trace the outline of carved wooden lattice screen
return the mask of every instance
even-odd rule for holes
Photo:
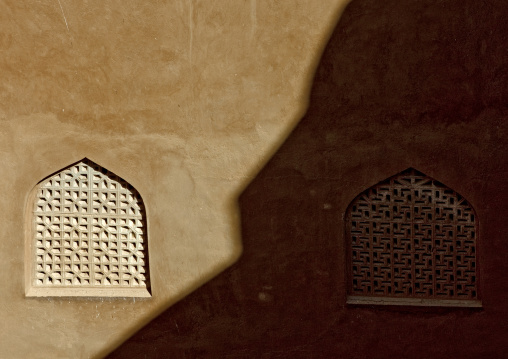
[[[147,287],[147,255],[145,213],[143,202],[137,191],[124,180],[89,160],[85,159],[47,178],[37,186],[33,210],[32,251],[33,261],[29,295],[102,296],[150,296]]]
[[[478,234],[477,219],[473,208],[463,197],[439,182],[413,169],[409,169],[370,188],[357,196],[348,208],[346,237],[349,243],[349,255],[348,266],[349,270],[348,303],[459,306],[479,306],[476,244]]]

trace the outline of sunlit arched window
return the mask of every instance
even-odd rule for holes
[[[478,260],[477,256],[478,220],[472,207],[461,195],[437,181],[413,169],[409,169],[375,185],[358,195],[349,205],[346,216],[346,238],[348,245],[348,303],[456,306],[480,306],[478,291]]]
[[[42,180],[35,188],[32,205],[33,206],[30,236],[31,265],[28,296],[133,296],[137,297],[150,296],[148,279],[146,218],[143,202],[137,191],[124,180],[86,158]]]

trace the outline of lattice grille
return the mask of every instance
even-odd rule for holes
[[[35,202],[34,214],[35,268],[33,282],[34,286],[85,287],[147,287],[146,263],[145,222],[144,208],[141,198],[135,189],[125,181],[89,160],[85,159],[65,169],[39,184]]]
[[[469,300],[477,298],[477,268],[476,251],[477,223],[473,209],[465,199],[449,188],[412,168],[366,190],[352,202],[348,211],[347,237],[350,241],[350,271],[349,295],[358,296],[402,297],[436,299],[462,299]]]

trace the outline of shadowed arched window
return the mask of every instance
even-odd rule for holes
[[[471,205],[461,196],[441,183],[413,169],[408,169],[368,189],[355,198],[349,206],[347,212],[346,238],[348,243],[348,303],[456,306],[481,306],[478,297],[478,272],[477,253],[478,221]]]
[[[150,296],[148,289],[148,276],[145,211],[142,199],[136,190],[124,180],[86,158],[46,178],[37,185],[32,196],[32,214],[30,237],[30,256],[31,268],[27,296],[130,296],[137,297]]]

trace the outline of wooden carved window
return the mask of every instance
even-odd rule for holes
[[[30,243],[30,265],[27,296],[119,296],[142,297],[150,296],[148,285],[146,222],[143,202],[138,192],[124,180],[89,160],[84,159],[45,179],[37,185],[32,196]]]
[[[346,238],[348,245],[348,303],[453,306],[481,306],[478,295],[478,260],[477,256],[478,220],[472,207],[462,196],[439,182],[413,169],[408,169],[368,189],[356,197],[349,206],[346,215]]]

